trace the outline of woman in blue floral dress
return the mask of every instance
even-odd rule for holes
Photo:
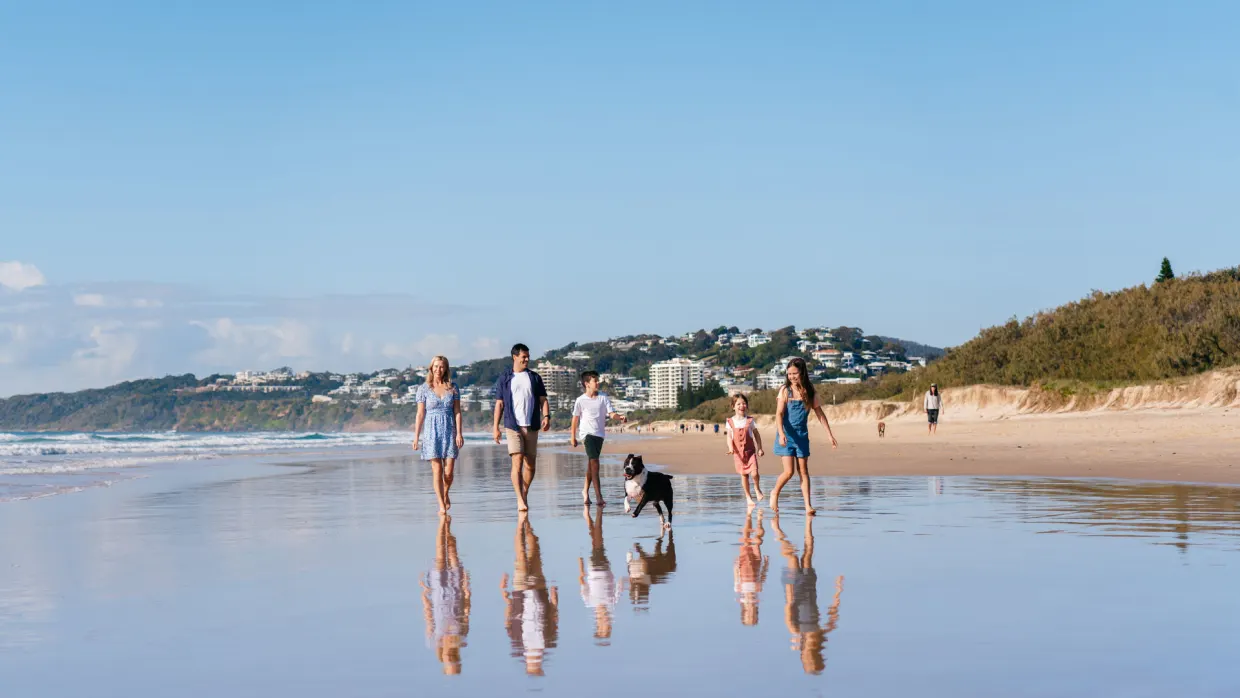
[[[418,390],[416,397],[418,409],[414,431],[413,449],[421,451],[422,459],[431,462],[434,489],[439,505],[439,513],[444,516],[451,507],[449,491],[453,481],[455,461],[464,442],[458,388],[451,382],[449,362],[444,356],[436,356],[430,364],[426,381]]]

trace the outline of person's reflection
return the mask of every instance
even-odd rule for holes
[[[594,611],[595,621],[594,637],[598,645],[607,645],[612,633],[612,623],[614,610],[620,598],[621,588],[616,579],[605,551],[602,526],[603,509],[599,507],[595,509],[595,517],[591,519],[589,506],[583,510],[583,516],[587,523],[592,543],[591,557],[588,571],[583,558],[579,558],[579,581],[582,597],[586,607]]]
[[[465,639],[468,633],[471,604],[469,577],[459,559],[456,537],[450,532],[450,517],[441,517],[438,525],[436,555],[434,567],[426,573],[421,581],[423,606],[427,625],[427,635],[446,674],[455,675],[461,673],[461,650],[466,644]]]
[[[521,513],[514,541],[515,561],[510,591],[508,574],[502,575],[501,588],[506,607],[506,627],[510,640],[513,657],[524,658],[527,674],[543,676],[543,664],[547,650],[556,647],[558,628],[558,588],[548,587],[544,573],[539,542],[526,515]]]
[[[843,575],[836,577],[834,598],[827,612],[828,619],[825,625],[820,626],[820,614],[817,595],[817,577],[813,565],[814,542],[811,517],[805,517],[805,553],[798,558],[795,547],[788,540],[779,525],[779,515],[772,519],[772,525],[781,543],[781,551],[788,563],[784,578],[786,596],[785,619],[792,638],[792,650],[799,652],[803,668],[806,673],[819,674],[825,669],[824,648],[827,635],[838,626],[839,609],[844,579]]]
[[[676,557],[674,539],[672,531],[668,530],[666,534],[666,550],[664,546],[664,539],[661,535],[657,540],[652,553],[647,554],[638,542],[634,544],[634,550],[627,553],[627,565],[629,577],[630,599],[636,610],[648,610],[650,589],[654,585],[666,582],[676,570]]]
[[[764,557],[760,551],[764,533],[762,509],[757,509],[756,514],[757,523],[756,534],[753,525],[753,517],[747,513],[742,535],[740,549],[734,568],[734,587],[741,609],[741,621],[743,625],[754,626],[758,624],[759,596],[766,581],[769,568],[769,557]]]

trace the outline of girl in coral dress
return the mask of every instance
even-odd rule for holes
[[[764,455],[761,438],[754,419],[748,415],[748,401],[745,395],[737,394],[732,399],[733,416],[728,418],[726,424],[728,443],[728,454],[733,455],[735,469],[741,479],[743,489],[748,506],[753,507],[755,502],[750,492],[750,477],[753,482],[753,490],[759,500],[764,496],[760,487],[758,467],[758,457]]]

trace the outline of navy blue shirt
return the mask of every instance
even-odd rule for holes
[[[519,431],[520,427],[517,423],[513,408],[514,404],[511,388],[511,384],[514,374],[513,369],[509,368],[497,379],[495,386],[495,396],[503,402],[503,427],[515,431]],[[545,386],[540,375],[534,371],[527,369],[530,379],[533,401],[530,429],[537,430],[541,428],[541,399],[547,396]]]

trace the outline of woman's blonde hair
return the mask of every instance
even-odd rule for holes
[[[428,366],[426,384],[433,389],[435,386],[435,373],[433,369],[436,362],[442,362],[444,367],[444,384],[448,386],[452,385],[451,376],[451,371],[448,359],[442,355],[437,355],[432,360]]]

